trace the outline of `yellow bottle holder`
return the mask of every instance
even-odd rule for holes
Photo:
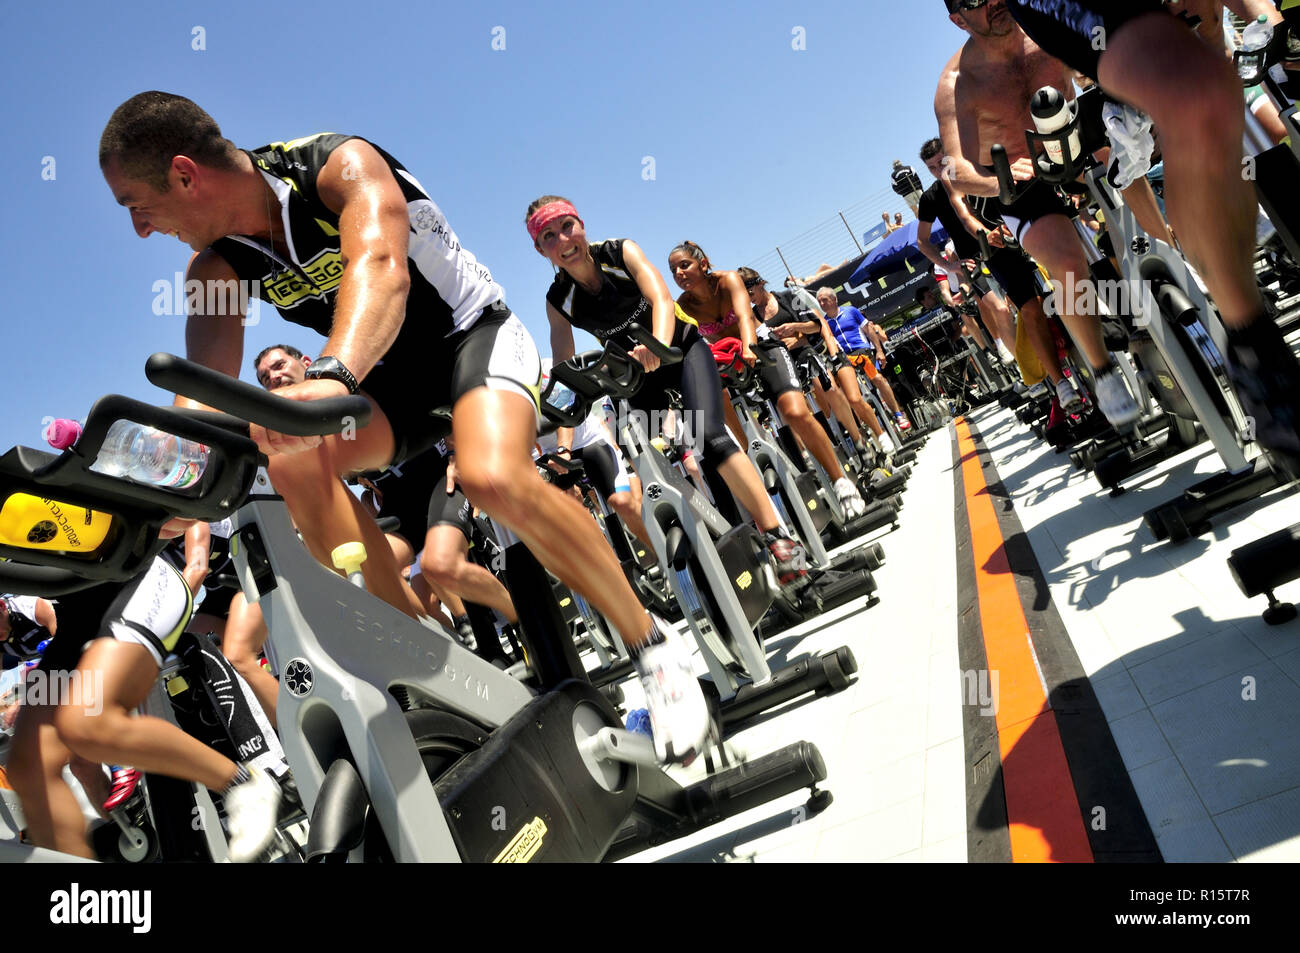
[[[112,524],[112,515],[24,493],[14,493],[8,497],[0,508],[0,544],[27,549],[71,552],[91,554],[104,543]]]

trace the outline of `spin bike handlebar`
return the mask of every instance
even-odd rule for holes
[[[1051,133],[1041,133],[1034,129],[1026,130],[1026,142],[1037,178],[1072,192],[1087,191],[1077,186],[1077,179],[1096,162],[1093,153],[1108,144],[1102,115],[1105,96],[1100,88],[1095,86],[1080,94],[1074,101],[1072,118],[1060,129]],[[1013,205],[1033,185],[1034,179],[1018,183],[1014,178],[1006,148],[1001,143],[991,146],[990,155],[999,184],[999,199],[1004,206]],[[1060,153],[1062,161],[1058,162],[1050,157],[1049,148]]]
[[[551,379],[542,396],[543,414],[561,426],[576,427],[586,418],[592,405],[606,395],[618,400],[630,398],[641,388],[645,372],[640,362],[631,357],[630,351],[611,340],[603,349],[586,351],[552,367]],[[626,331],[638,344],[643,345],[664,365],[679,363],[684,356],[679,348],[666,346],[657,340],[649,330],[633,323]],[[556,385],[561,383],[569,393],[561,396]]]
[[[157,537],[163,525],[175,517],[213,522],[231,515],[248,499],[258,468],[267,462],[249,436],[250,421],[295,436],[336,434],[349,425],[364,426],[370,418],[370,404],[364,397],[347,397],[308,402],[289,401],[189,361],[167,354],[154,354],[146,364],[146,374],[153,383],[236,415],[148,404],[120,395],[106,395],[93,404],[78,442],[58,455],[19,446],[0,457],[0,508],[12,500],[39,500],[68,525],[78,520],[72,509],[85,510],[85,526],[96,528],[97,538],[64,548],[33,548],[0,540],[0,590],[52,598],[105,582],[129,580],[146,567],[167,542]],[[190,487],[165,487],[145,484],[93,469],[112,425],[124,419],[207,446],[209,454],[201,477]]]
[[[350,424],[359,428],[369,423],[371,412],[369,401],[359,395],[306,401],[285,400],[271,392],[174,355],[158,352],[146,361],[146,377],[157,386],[226,412],[228,422],[238,420],[247,432],[247,423],[257,424],[271,430],[291,436],[322,436],[340,432]]]

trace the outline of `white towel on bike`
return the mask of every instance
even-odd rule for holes
[[[1129,106],[1108,102],[1103,108],[1103,119],[1111,145],[1111,162],[1107,177],[1112,185],[1121,190],[1126,189],[1149,171],[1151,167],[1151,157],[1155,148],[1151,119],[1143,113]]]

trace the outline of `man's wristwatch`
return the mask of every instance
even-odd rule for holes
[[[354,376],[343,363],[333,356],[321,356],[314,361],[305,372],[305,379],[331,379],[341,382],[347,387],[349,394],[354,395],[359,391],[359,384]]]

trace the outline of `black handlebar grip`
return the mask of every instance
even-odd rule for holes
[[[977,235],[980,250],[980,254],[983,260],[987,261],[991,258],[993,254],[991,246],[988,240],[988,236],[986,230],[980,229]]]
[[[1012,205],[1017,199],[1017,187],[1012,174],[1011,167],[1005,147],[1000,144],[994,144],[991,149],[991,157],[999,184],[1000,192],[999,198],[1003,205]]]
[[[155,385],[277,432],[292,436],[311,436],[338,433],[350,424],[357,427],[365,426],[370,420],[370,403],[364,397],[352,396],[306,401],[291,401],[198,364],[170,354],[157,352],[146,361],[146,377]]]
[[[53,566],[35,565],[6,561],[0,563],[0,590],[43,598],[57,598],[102,583],[103,579],[89,578],[82,574]]]
[[[630,336],[640,344],[646,346],[648,350],[664,364],[673,364],[678,363],[684,358],[680,349],[676,347],[667,347],[658,340],[649,329],[637,324],[632,324],[627,329]]]

